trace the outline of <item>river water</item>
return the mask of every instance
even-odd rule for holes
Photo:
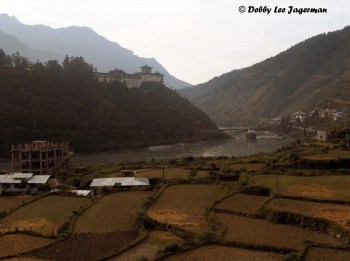
[[[245,133],[238,133],[234,131],[226,131],[232,137],[231,139],[206,141],[191,143],[178,144],[171,146],[157,146],[146,149],[144,149],[120,152],[112,154],[75,154],[73,158],[73,165],[81,164],[84,166],[95,164],[119,163],[127,161],[149,161],[153,159],[166,159],[179,158],[191,156],[195,157],[240,156],[250,155],[261,152],[269,152],[274,151],[291,142],[292,140],[288,138],[281,138],[269,132],[257,132],[258,137],[256,143],[247,142],[245,138]],[[11,169],[10,161],[5,162],[0,162],[0,169]]]

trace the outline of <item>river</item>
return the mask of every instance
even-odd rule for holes
[[[257,132],[258,137],[256,143],[247,142],[245,138],[245,133],[238,133],[235,131],[226,131],[233,137],[230,139],[205,141],[190,143],[177,144],[172,146],[157,146],[147,149],[133,150],[115,153],[113,154],[75,154],[73,158],[73,165],[81,164],[84,166],[91,164],[96,164],[119,163],[127,161],[149,161],[153,159],[164,159],[179,158],[191,156],[195,157],[240,156],[250,155],[261,152],[269,152],[274,151],[291,142],[291,138],[281,138],[269,132]],[[5,162],[0,162],[0,169],[10,169],[11,165],[9,160]]]

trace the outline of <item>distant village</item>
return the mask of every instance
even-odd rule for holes
[[[315,138],[321,140],[325,141],[327,139],[326,134],[324,130],[317,130],[310,127],[305,128],[298,125],[308,122],[308,120],[317,118],[322,119],[327,119],[336,121],[337,120],[345,117],[345,113],[341,111],[336,110],[327,108],[328,109],[324,109],[316,110],[309,112],[305,112],[299,111],[285,117],[277,117],[272,119],[267,123],[273,126],[276,126],[281,124],[283,120],[288,122],[292,124],[293,128],[307,131],[315,134]]]
[[[155,82],[164,83],[163,75],[158,72],[154,73],[152,73],[152,67],[151,67],[147,65],[141,67],[141,72],[139,72],[132,74],[128,74],[126,73],[122,70],[116,69],[111,71],[107,73],[95,72],[94,74],[94,78],[98,80],[100,82],[105,82],[107,83],[114,82],[118,81],[124,83],[130,88],[138,88],[143,83],[141,82],[153,81]]]

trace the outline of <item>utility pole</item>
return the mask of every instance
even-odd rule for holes
[[[280,202],[280,198],[279,185],[278,170],[275,170],[276,178],[276,190],[278,202],[279,207],[281,206]]]
[[[346,135],[347,147],[348,151],[350,151],[349,146],[349,141],[347,132],[347,128],[346,131]]]

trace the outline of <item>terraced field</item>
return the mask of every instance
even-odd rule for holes
[[[312,198],[324,199],[341,200],[346,200],[350,201],[350,192],[349,188],[350,180],[350,175],[344,175],[318,176],[314,177],[310,176],[295,176],[279,175],[279,187],[280,193],[284,195],[305,197]],[[276,176],[272,175],[254,175],[252,181],[252,185],[262,186],[270,188],[274,191],[276,190]]]
[[[312,247],[308,249],[304,258],[305,261],[325,261],[329,260],[336,261],[345,261],[350,260],[350,250],[339,250],[330,248],[320,247]]]
[[[29,235],[17,234],[13,234],[11,235],[7,235],[0,237],[0,258],[12,255],[16,255],[48,245],[54,242],[54,240],[45,238],[31,236]]]
[[[269,198],[267,197],[242,194],[233,194],[233,195],[221,201],[217,204],[215,206],[216,209],[221,209],[250,214],[257,214],[258,211]]]
[[[346,228],[350,228],[347,226],[347,222],[350,221],[350,206],[345,205],[322,203],[310,202],[306,201],[285,199],[280,199],[280,205],[277,200],[272,200],[268,205],[269,208],[300,214],[312,217],[318,217],[327,219],[338,223],[344,226]]]
[[[107,195],[103,197],[96,203],[82,214],[76,221],[73,233],[103,233],[108,232],[129,231],[133,231],[136,219],[133,211],[138,205],[150,195],[150,192],[140,191],[131,191],[127,192],[119,192]]]
[[[217,214],[217,220],[226,226],[225,239],[228,241],[242,242],[260,245],[265,245],[283,248],[298,249],[302,249],[306,240],[314,242],[321,243],[341,245],[341,242],[336,240],[329,235],[303,229],[293,226],[288,225],[274,224],[262,219],[256,219],[226,214]]]
[[[149,192],[139,191],[131,191],[127,192],[119,192],[103,196],[101,199],[89,208],[77,219],[72,233],[67,239],[42,250],[32,253],[29,257],[45,259],[50,259],[54,256],[59,260],[75,261],[76,260],[94,260],[99,258],[104,255],[124,246],[133,240],[137,235],[134,227],[136,219],[133,212],[140,202],[149,196]]]
[[[34,197],[30,195],[21,195],[17,196],[1,196],[0,199],[0,212],[6,211],[10,211],[19,207],[25,203],[26,203],[34,199]]]
[[[0,232],[5,232],[18,229],[21,230],[33,231],[45,235],[53,236],[57,235],[58,228],[67,220],[72,216],[72,212],[79,210],[86,205],[90,203],[90,199],[58,196],[48,196],[25,206],[11,213],[11,214],[0,220]]]
[[[147,258],[147,260],[154,260],[156,257],[158,251],[164,249],[168,245],[174,243],[180,245],[184,242],[182,239],[168,232],[160,231],[151,231],[147,237],[147,239],[139,243],[139,244],[123,253],[122,254],[110,259],[110,261],[120,261],[135,260],[139,260],[142,258]]]
[[[244,163],[237,163],[229,165],[230,168],[236,170],[244,170],[253,172],[257,172],[262,170],[266,165],[267,164],[262,164]]]
[[[25,255],[26,258],[31,258],[47,260],[62,260],[66,261],[89,260],[96,260],[107,253],[109,253],[115,249],[121,248],[134,239],[136,235],[132,232],[113,232],[109,233],[86,233],[72,234],[66,239],[55,244],[55,243],[43,249],[41,249],[32,253]]]
[[[227,247],[214,245],[209,245],[211,246],[206,246],[202,247],[189,251],[166,258],[165,260],[170,261],[175,261],[180,260],[184,261],[201,260],[216,260],[229,261],[233,260],[246,261],[258,260],[269,261],[280,261],[284,260],[284,256],[280,254],[266,252],[262,252],[244,249],[231,247]]]
[[[167,179],[188,179],[190,170],[186,169],[178,168],[166,168],[164,171],[164,178]],[[142,171],[136,173],[136,177],[147,178],[162,178],[163,174],[163,170],[161,169],[157,169],[159,170]],[[208,171],[198,171],[196,175],[196,177],[203,177],[203,178],[208,176]]]
[[[151,206],[147,212],[151,218],[160,222],[176,225],[180,227],[188,230],[197,232],[206,229],[205,216],[205,209],[213,202],[217,199],[222,197],[223,193],[219,186],[215,185],[209,185],[187,184],[185,185],[173,185],[166,188],[164,192],[156,202]]]

